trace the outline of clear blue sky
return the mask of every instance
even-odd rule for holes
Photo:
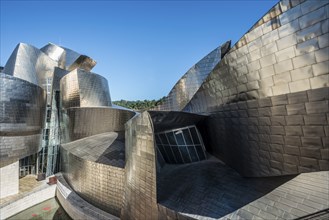
[[[277,1],[266,0],[248,1],[94,1],[1,1],[1,66],[4,66],[12,51],[19,42],[27,43],[40,48],[49,42],[64,46],[91,57],[96,60],[97,64],[92,71],[104,76],[108,79],[112,100],[124,99],[129,100],[157,99],[168,94],[171,89],[180,77],[193,65],[212,50],[228,40],[232,40],[233,44],[247,32],[249,28],[271,8]]]

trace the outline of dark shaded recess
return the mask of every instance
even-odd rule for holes
[[[267,194],[276,188],[295,177],[296,176],[286,176],[259,178],[245,178],[241,176],[234,170],[215,158],[211,158],[203,161],[181,165],[177,165],[165,166],[157,176],[158,181],[157,186],[157,201],[162,205],[183,215],[185,213],[213,218],[220,218],[234,211]]]

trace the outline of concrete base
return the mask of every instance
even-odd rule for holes
[[[0,199],[8,196],[18,194],[19,190],[19,161],[16,162],[0,168]]]

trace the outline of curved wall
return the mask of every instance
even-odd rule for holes
[[[207,138],[214,154],[246,176],[270,176],[305,172],[329,169],[328,155],[329,141],[328,123],[329,49],[328,34],[329,30],[329,3],[325,1],[314,1],[308,0],[301,3],[296,1],[281,1],[276,5],[245,34],[225,56],[205,81],[184,111],[199,113],[206,112],[211,114],[207,122]]]
[[[124,186],[124,169],[83,159],[72,154],[63,147],[61,147],[61,155],[62,171],[66,180],[70,185],[83,199],[101,209],[116,216],[120,216]]]
[[[125,189],[121,214],[121,219],[158,219],[157,197],[156,188],[156,154],[154,144],[154,140],[153,127],[150,116],[148,112],[144,112],[127,121],[126,128],[126,159],[124,188]]]
[[[43,52],[52,59],[57,62],[58,62],[58,66],[62,68],[65,68],[65,60],[66,54],[64,49],[54,44],[50,43],[48,43],[48,44],[40,49]]]
[[[53,77],[54,68],[59,64],[37,48],[27,44],[21,43],[17,45],[17,46],[5,65],[4,72],[15,77],[22,79],[42,87],[46,84],[47,80]]]
[[[111,106],[111,102],[108,84],[106,79],[101,76],[96,74],[83,71],[84,70],[76,69],[64,76],[60,81],[60,88],[62,99],[62,108],[79,107],[83,107],[106,106]]]
[[[228,50],[230,46],[230,40],[223,45],[218,47],[208,54],[192,67],[189,69],[175,85],[169,93],[167,97],[165,98],[164,103],[156,107],[155,109],[160,110],[165,110],[178,111],[182,110],[191,99],[195,93],[216,65],[217,65],[221,58],[221,49],[226,48],[226,51],[224,53]]]
[[[72,141],[86,137],[106,132],[115,131],[117,132],[124,131],[126,122],[135,115],[135,112],[126,110],[118,109],[107,107],[91,107],[89,108],[71,108],[67,109],[66,114],[63,114],[63,119],[65,122],[64,130],[62,139],[62,143],[66,143]]]
[[[41,143],[41,132],[43,127],[45,102],[45,93],[43,89],[38,86],[24,80],[2,73],[0,73],[0,106],[2,106],[0,112],[0,127],[1,167],[12,162],[29,155],[37,152]]]

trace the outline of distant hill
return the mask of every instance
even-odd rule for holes
[[[163,100],[164,102],[165,97],[163,97],[158,100],[145,100],[129,101],[125,100],[113,101],[112,103],[116,105],[117,105],[131,109],[140,111],[145,110],[151,109],[158,105],[162,104]]]

